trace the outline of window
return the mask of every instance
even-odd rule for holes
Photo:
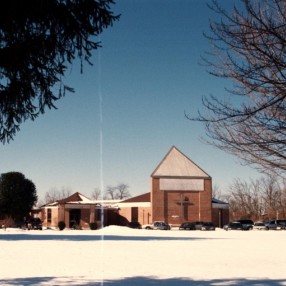
[[[52,222],[52,210],[53,209],[49,208],[47,210],[47,222],[50,223]]]

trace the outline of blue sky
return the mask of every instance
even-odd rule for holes
[[[119,0],[113,8],[115,13],[121,13],[121,19],[101,34],[102,48],[96,53],[93,67],[85,66],[84,73],[80,74],[79,66],[75,63],[66,73],[66,82],[75,88],[76,92],[68,95],[58,102],[58,110],[48,111],[33,122],[29,121],[22,125],[20,131],[12,142],[0,146],[0,173],[15,171],[21,172],[35,183],[40,199],[52,188],[68,188],[73,192],[80,192],[88,196],[97,188],[124,183],[129,184],[131,195],[138,195],[149,191],[151,174],[169,150],[174,145],[191,159],[213,178],[213,184],[220,186],[225,192],[236,177],[246,180],[260,176],[252,169],[239,163],[238,159],[201,142],[200,137],[204,136],[204,128],[202,124],[188,121],[183,112],[196,116],[197,109],[201,109],[201,97],[212,94],[220,98],[225,96],[224,87],[226,83],[209,75],[201,64],[200,56],[210,48],[202,33],[208,30],[209,18],[214,16],[203,0]],[[230,5],[229,1],[222,1],[223,5]]]

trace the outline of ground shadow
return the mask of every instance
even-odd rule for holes
[[[94,281],[89,281],[84,277],[29,277],[31,278],[2,279],[0,279],[0,285],[19,285],[25,286],[28,285],[42,285],[47,284],[56,286],[57,285],[70,285],[97,286],[101,285],[110,286],[144,286],[158,285],[171,286],[217,286],[221,285],[252,286],[278,286],[285,285],[286,279],[248,279],[244,278],[228,279],[195,280],[192,279],[182,278],[159,279],[152,277],[133,277],[116,280]]]
[[[11,241],[23,241],[27,240],[32,241],[87,241],[99,241],[103,240],[108,241],[152,241],[156,240],[165,241],[186,241],[190,240],[215,239],[221,239],[219,238],[207,238],[187,237],[183,237],[155,236],[129,236],[121,235],[123,236],[117,235],[102,235],[96,234],[98,235],[71,234],[67,235],[63,234],[64,235],[58,234],[59,235],[47,234],[43,235],[33,234],[0,234],[0,240]]]

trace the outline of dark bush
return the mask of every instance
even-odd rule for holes
[[[64,221],[60,221],[59,220],[58,225],[59,230],[61,230],[65,229],[66,225]]]
[[[97,223],[95,222],[91,222],[89,225],[91,230],[96,230],[97,228]]]

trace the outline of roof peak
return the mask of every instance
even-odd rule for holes
[[[173,145],[165,156],[151,175],[151,177],[182,177],[205,178],[209,178],[211,177],[196,164],[184,154],[175,146]]]
[[[71,195],[67,197],[56,201],[56,202],[61,203],[65,203],[79,201],[92,201],[89,198],[82,194],[78,192],[76,192]]]

